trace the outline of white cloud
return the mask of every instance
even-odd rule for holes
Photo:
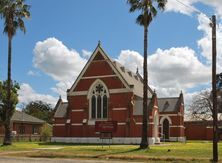
[[[152,88],[157,90],[158,97],[165,97],[178,96],[182,89],[184,93],[188,88],[192,88],[200,84],[207,84],[210,80],[211,74],[210,67],[203,65],[197,58],[195,52],[191,49],[187,47],[183,47],[179,48],[172,48],[165,50],[158,49],[155,54],[148,57],[148,72],[149,84]],[[118,57],[117,61],[119,62],[127,68],[135,72],[137,66],[142,73],[143,62],[143,58],[138,52],[127,50],[123,50]]]
[[[74,50],[70,50],[60,41],[55,38],[49,38],[45,40],[37,42],[34,49],[34,57],[33,62],[35,67],[38,68],[50,76],[55,80],[60,81],[65,81],[77,76],[85,64],[86,63],[86,59],[82,58],[78,52]]]
[[[57,101],[57,98],[54,97],[50,95],[37,93],[36,91],[32,89],[33,88],[29,85],[30,84],[25,83],[21,84],[19,92],[18,90],[19,98],[19,103],[21,104],[25,104],[25,105],[32,101],[40,100],[42,101],[50,104],[54,107]]]
[[[35,47],[34,50],[34,57],[33,62],[35,67],[41,70],[48,75],[58,82],[56,85],[51,88],[52,90],[60,95],[65,99],[66,95],[66,90],[71,87],[71,86],[83,68],[86,63],[87,60],[85,58],[81,57],[79,53],[75,50],[70,50],[60,41],[55,38],[49,38],[45,40],[37,42]],[[92,53],[86,50],[82,50],[83,54],[83,56],[87,58],[87,57]]]
[[[222,18],[222,5],[221,0],[198,0],[201,2],[205,4],[213,7],[216,12],[217,15],[221,18]]]
[[[69,80],[65,81],[62,81],[58,82],[55,86],[51,88],[51,90],[60,95],[61,95],[64,100],[66,100],[67,93],[66,90],[70,88],[71,88],[72,84],[75,82],[76,78],[72,80],[67,81]]]
[[[212,64],[211,63],[212,59],[212,30],[210,26],[209,25],[210,21],[204,16],[200,14],[198,17],[199,25],[197,29],[201,31],[203,33],[203,37],[197,41],[197,43],[201,51],[201,54],[207,59],[208,63]],[[217,27],[216,39],[217,37],[217,68],[218,72],[221,72],[222,66],[220,63],[222,63],[222,24],[218,23],[216,29]]]
[[[181,0],[180,1],[172,0],[168,0],[166,4],[166,10],[164,11],[169,12],[176,12],[187,15],[191,15],[194,11],[198,11],[197,10],[194,6],[191,5],[197,1],[198,0],[193,0],[185,1],[185,2]]]
[[[214,13],[204,13],[207,14],[214,14],[218,15],[219,18],[222,18],[222,4],[220,0],[185,0],[187,1],[179,0],[168,0],[166,6],[166,12],[175,12],[187,15],[190,15],[195,12],[198,13],[202,12],[200,11],[196,8],[193,6],[197,3],[201,3],[211,7],[215,10]]]
[[[137,68],[140,70],[140,74],[142,72],[143,62],[143,58],[138,52],[129,50],[122,50],[120,53],[120,54],[116,60],[123,65],[128,69],[132,71],[132,72],[136,72]]]
[[[27,73],[27,75],[32,76],[40,76],[39,72],[36,72],[32,70],[29,70]]]
[[[167,50],[164,50],[158,49],[155,54],[151,55],[148,60],[149,67],[150,81],[151,79],[153,85],[157,85],[164,88],[168,88],[179,87],[184,89],[191,88],[199,84],[207,83],[210,81],[210,77],[211,73],[210,69],[211,68],[204,65],[200,62],[196,56],[195,52],[191,49],[187,47],[183,47],[179,48],[171,48]]]
[[[91,51],[88,51],[84,49],[83,48],[82,53],[83,57],[87,59],[89,59],[92,53]]]

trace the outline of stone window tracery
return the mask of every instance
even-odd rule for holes
[[[108,94],[105,86],[100,82],[99,82],[95,84],[91,92],[90,103],[90,118],[93,119],[106,119],[108,116]]]

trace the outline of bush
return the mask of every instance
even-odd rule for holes
[[[41,141],[46,141],[50,140],[50,139],[52,135],[52,128],[49,124],[45,123],[41,128],[40,134],[41,136]]]

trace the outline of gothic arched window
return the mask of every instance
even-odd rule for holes
[[[89,99],[90,101],[90,118],[93,119],[106,119],[108,116],[108,94],[107,89],[102,82],[97,82],[97,83],[93,85],[93,87],[90,92],[91,92],[90,95]]]

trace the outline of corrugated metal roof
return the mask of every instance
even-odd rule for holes
[[[159,112],[174,112],[178,110],[179,106],[179,97],[175,97],[171,98],[158,98],[158,104]]]
[[[67,112],[68,104],[69,103],[60,101],[58,105],[56,105],[56,109],[55,107],[56,111],[54,117],[57,118],[61,118],[65,117]]]
[[[113,61],[114,66],[116,67],[118,71],[125,80],[129,85],[133,85],[133,90],[134,94],[140,97],[143,97],[143,80],[142,80],[140,75],[132,72],[133,71],[131,71],[127,69],[119,63],[117,61]],[[152,91],[148,86],[148,97],[151,97],[152,95]]]
[[[13,115],[11,119],[11,121],[25,122],[36,123],[44,123],[46,122],[42,120],[32,116],[20,111],[16,110]]]
[[[141,98],[137,98],[135,101],[133,112],[133,115],[143,115],[143,99]],[[148,110],[148,111],[152,111],[153,108],[155,104],[154,105],[154,101],[156,98],[156,94],[154,93],[152,97],[153,98],[148,98],[148,104],[147,102]]]

